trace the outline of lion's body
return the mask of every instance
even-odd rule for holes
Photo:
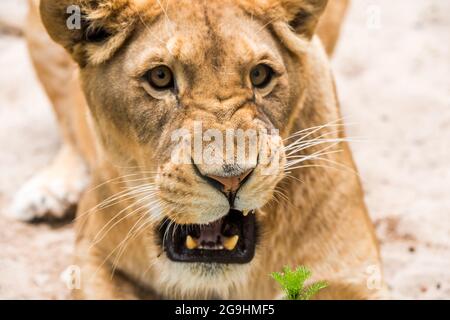
[[[236,266],[189,267],[168,261],[155,239],[155,234],[138,227],[144,221],[140,215],[133,215],[132,198],[104,203],[105,199],[120,193],[129,182],[125,175],[135,172],[118,169],[128,155],[134,153],[135,159],[129,162],[130,166],[142,166],[142,158],[161,159],[153,154],[164,148],[165,140],[161,140],[153,150],[139,151],[143,143],[157,139],[152,130],[141,124],[139,142],[130,141],[130,132],[124,119],[132,119],[135,115],[126,113],[106,115],[100,111],[94,92],[104,92],[106,85],[98,81],[98,75],[116,72],[108,67],[82,67],[81,76],[83,90],[89,103],[85,103],[76,76],[76,69],[66,53],[46,36],[37,15],[38,0],[31,1],[29,43],[36,69],[53,104],[62,128],[64,142],[76,154],[81,154],[91,173],[91,186],[97,188],[84,194],[79,204],[76,226],[76,263],[83,269],[82,289],[75,292],[77,298],[114,298],[163,297],[272,299],[280,296],[277,287],[267,274],[281,269],[285,265],[305,265],[313,270],[314,278],[328,281],[331,285],[319,294],[318,298],[372,298],[380,296],[380,290],[368,289],[369,270],[380,268],[379,255],[373,229],[364,204],[362,190],[350,152],[346,142],[338,143],[343,152],[325,156],[346,169],[340,170],[315,167],[293,170],[290,174],[294,179],[285,179],[277,184],[288,200],[272,202],[259,209],[260,236],[255,257],[249,264]],[[280,122],[284,124],[282,134],[284,138],[297,131],[336,121],[340,123],[339,106],[326,53],[331,54],[335,45],[348,1],[331,1],[317,29],[324,46],[316,36],[311,41],[307,53],[299,59],[291,57],[289,50],[280,50],[282,59],[287,62],[288,74],[302,84],[289,90],[292,107]],[[205,26],[196,20],[214,24],[220,17],[215,2],[211,1],[206,19],[203,4],[179,8],[191,14],[192,22],[198,31]],[[144,42],[141,36],[136,36],[112,58],[120,62],[136,52]],[[220,84],[211,78],[209,86],[193,90],[190,94],[191,101],[201,101]],[[205,117],[206,124],[213,121],[199,111],[195,111],[191,118]],[[259,13],[253,1],[244,1],[246,6],[255,7],[255,16]],[[115,96],[110,97],[102,95],[107,103],[114,104]],[[295,45],[287,35],[284,40],[287,47]],[[144,18],[151,9],[144,5],[141,13]],[[71,55],[82,66],[86,61],[81,62],[77,52]],[[264,37],[269,45],[274,44],[268,32]],[[188,180],[193,178],[186,173],[182,178]],[[346,138],[341,130],[336,137]],[[167,197],[180,197],[180,194],[168,194]],[[51,23],[47,21],[46,25],[51,34]],[[113,133],[117,127],[121,128],[120,134]],[[167,9],[170,16],[173,8],[168,5]],[[104,59],[97,52],[95,59]],[[200,52],[205,48],[197,42]],[[249,115],[242,114],[243,122]],[[313,153],[321,147],[312,147]],[[179,169],[168,168],[169,173]],[[274,32],[283,34],[282,28]],[[143,174],[130,177],[143,178]],[[226,48],[227,44],[222,42],[221,47]],[[70,46],[61,39],[62,45]],[[201,41],[193,36],[192,41]],[[222,96],[231,96],[224,91]],[[277,181],[270,181],[266,187]],[[156,169],[148,165],[148,170]]]

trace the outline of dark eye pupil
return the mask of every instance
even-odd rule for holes
[[[166,73],[162,70],[157,70],[157,77],[160,79],[164,79],[166,77]]]

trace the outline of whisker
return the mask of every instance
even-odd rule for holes
[[[134,232],[134,234],[130,231],[125,238],[126,240],[121,246],[117,255],[113,263],[111,277],[113,277],[116,269],[119,262],[130,242],[137,238],[141,233],[142,232],[146,230],[148,226],[153,224],[153,221],[150,219],[140,225]],[[139,219],[138,224],[140,221]]]
[[[334,154],[339,153],[340,153],[344,150],[333,150],[335,151],[331,151],[314,154],[301,156],[300,155],[298,156],[293,160],[288,161],[285,166],[284,168],[287,169],[291,168],[290,167],[299,163],[317,159],[322,156]]]
[[[289,147],[284,150],[286,151],[290,151],[286,154],[290,155],[311,147],[322,144],[327,143],[332,143],[337,142],[335,143],[350,142],[358,142],[365,141],[360,138],[336,138],[332,139],[314,139],[307,141],[302,142],[294,145],[290,145]]]
[[[111,275],[111,279],[113,276],[116,268],[119,261],[119,256],[120,258],[123,246],[124,245],[125,245],[129,239],[130,235],[132,234],[135,229],[138,230],[143,226],[141,225],[140,224],[141,220],[145,219],[145,215],[142,215],[135,223],[133,226],[126,235],[125,237],[113,251],[114,253],[118,248],[119,252],[116,256],[112,264],[113,265]]]
[[[322,129],[328,128],[332,128],[341,127],[341,129],[339,130],[335,130],[332,132],[340,132],[345,128],[345,124],[334,124],[330,125],[326,125],[316,126],[301,130],[296,132],[290,136],[284,139],[283,140],[283,141],[287,141],[293,139],[293,138],[298,139],[302,139],[302,140],[310,135],[311,135]]]
[[[273,23],[276,19],[271,19],[271,20],[264,24],[261,28],[257,30],[256,34],[258,34],[266,28],[269,24]]]
[[[302,159],[298,160],[294,160],[289,163],[289,161],[285,166],[285,168],[287,168],[294,162],[298,163],[301,162],[306,161],[320,155],[327,150],[332,148],[336,146],[339,143],[334,143],[315,152],[309,155],[307,155]]]
[[[148,186],[147,188],[142,188],[141,190],[137,190],[133,188],[127,189],[114,194],[109,197],[93,207],[78,215],[74,220],[77,221],[83,217],[91,214],[98,211],[98,210],[102,210],[108,208],[121,202],[122,201],[127,201],[134,198],[142,193],[146,193],[153,190],[153,189]],[[156,190],[156,187],[153,188]]]
[[[324,124],[306,128],[301,130],[294,133],[290,136],[283,140],[288,140],[304,133],[309,135],[309,133],[313,134],[314,133],[321,130],[322,129],[327,128],[342,127],[350,125],[348,124],[340,123],[341,121],[342,123],[345,118],[346,117],[341,117],[341,118],[334,120]],[[313,132],[308,132],[311,131]]]
[[[357,139],[356,137],[352,138],[328,138],[316,137],[318,138],[302,141],[296,141],[293,143],[289,145],[284,149],[287,154],[290,155],[298,152],[307,148],[309,148],[316,145],[327,143],[331,143],[338,142],[336,143],[361,141],[361,139]]]
[[[92,188],[87,190],[87,192],[91,192],[99,188],[104,185],[117,180],[123,179],[130,176],[142,175],[144,173],[142,172],[138,172],[140,173],[136,173],[124,175],[114,178],[107,180],[99,184]]]
[[[131,208],[136,205],[140,203],[148,201],[149,198],[153,198],[155,194],[150,194],[134,202],[130,205],[121,210],[111,219],[103,226],[93,239],[93,245],[101,241],[115,226],[128,217],[132,215],[138,211],[142,206],[135,210],[133,210],[125,215],[111,226],[109,228],[108,227],[113,221],[123,213]],[[157,203],[160,199],[156,199],[151,202],[143,205],[144,207],[146,206],[150,206]],[[102,234],[102,233],[107,227],[108,229]],[[100,238],[97,238],[101,235],[102,235]]]
[[[286,146],[284,150],[290,150],[294,148],[299,145],[307,143],[311,143],[315,141],[329,139],[338,139],[336,138],[324,138],[330,135],[335,135],[343,131],[341,130],[336,130],[332,131],[328,131],[316,137],[310,138],[312,139],[306,139],[305,141],[306,135],[302,136],[301,136],[291,143]]]
[[[161,3],[160,0],[157,0],[158,5],[159,5],[163,12],[165,17],[165,23],[166,33],[169,33],[169,36],[172,32],[173,31],[169,29],[171,28],[168,28],[168,25],[172,25],[170,24],[172,23],[168,15],[167,11],[168,5],[168,1],[167,4],[167,8],[164,8]]]
[[[319,157],[319,158],[314,159],[316,160],[328,162],[344,169],[348,172],[356,175],[359,176],[359,173],[352,168],[346,165],[330,159],[324,158]],[[330,166],[335,169],[340,169],[335,167],[334,167]]]
[[[118,184],[125,183],[135,182],[146,181],[150,178],[148,177],[140,177],[142,178],[131,179],[127,179],[122,182],[114,182],[114,184]]]
[[[126,237],[109,253],[98,267],[94,273],[94,277],[95,276],[97,272],[98,272],[114,253],[115,252],[127,241],[128,241],[128,236],[130,233],[130,232],[134,231],[139,224],[139,223],[142,219],[143,218],[147,217],[148,219],[148,216],[144,215],[143,214],[133,226],[130,230]],[[111,276],[113,276],[114,273],[113,272]],[[153,221],[153,219],[150,220]]]
[[[290,172],[285,172],[285,178],[292,179],[297,182],[304,183],[304,181],[290,174],[288,173]]]
[[[109,259],[123,242],[126,240],[126,237],[109,253],[98,267],[94,273],[94,278],[97,273]],[[135,228],[135,226],[139,223],[137,222],[136,222],[131,229]],[[90,249],[92,249],[91,247]]]

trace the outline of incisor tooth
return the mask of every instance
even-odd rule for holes
[[[186,238],[186,247],[190,250],[192,250],[198,247],[198,244],[189,234]]]
[[[234,236],[227,238],[223,241],[223,247],[230,251],[234,249],[236,246],[239,239],[239,237],[238,235],[234,235]]]

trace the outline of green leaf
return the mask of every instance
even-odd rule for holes
[[[297,267],[293,272],[289,266],[285,266],[282,272],[273,272],[271,275],[273,279],[277,281],[289,300],[308,300],[320,290],[327,286],[326,282],[323,281],[312,284],[305,288],[304,289],[304,284],[307,279],[311,277],[312,274],[310,270],[305,267],[301,266]]]
[[[316,294],[321,290],[327,287],[328,285],[326,281],[320,281],[310,285],[304,289],[303,290],[299,297],[299,300],[309,300]]]

